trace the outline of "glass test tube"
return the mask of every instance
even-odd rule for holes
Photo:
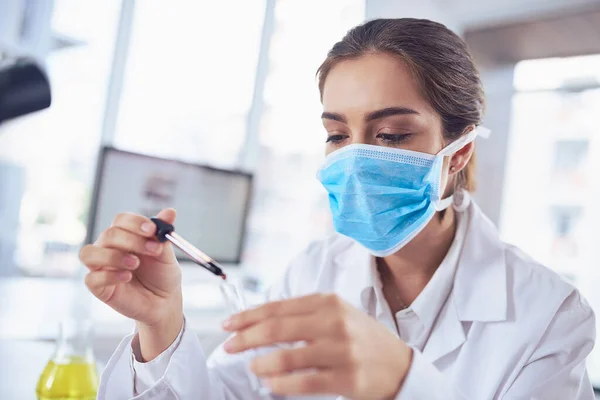
[[[235,285],[224,280],[220,285],[220,289],[228,309],[231,314],[236,313],[244,310],[248,307],[240,290]],[[248,367],[247,372],[253,391],[263,400],[271,400],[272,398],[270,389],[263,386],[259,378],[251,372]],[[247,351],[253,356],[258,354],[256,350],[252,349]]]

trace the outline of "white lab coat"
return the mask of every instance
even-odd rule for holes
[[[553,272],[530,259],[517,249],[500,241],[496,229],[472,201],[465,212],[468,219],[467,231],[451,291],[440,312],[422,352],[415,349],[411,367],[397,399],[455,400],[464,399],[476,400],[495,399],[592,400],[594,396],[584,363],[595,342],[595,322],[593,312],[577,290]],[[122,341],[105,369],[98,395],[98,400],[143,399],[181,399],[248,400],[257,398],[252,392],[247,376],[248,355],[228,355],[219,347],[207,363],[197,336],[188,330],[184,330],[163,376],[149,389],[134,398],[134,374],[131,351],[132,334]],[[271,293],[271,298],[285,298],[317,292],[334,292],[356,307],[368,312],[362,293],[364,285],[358,272],[365,269],[371,257],[365,249],[345,237],[334,235],[326,241],[315,243],[291,264],[282,282]],[[335,396],[318,397],[333,400]]]

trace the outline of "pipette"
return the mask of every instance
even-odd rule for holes
[[[175,232],[174,226],[158,218],[154,217],[150,219],[157,225],[156,238],[161,242],[166,242],[167,240],[186,254],[195,262],[217,276],[219,276],[224,280],[226,280],[226,276],[222,270],[222,266]]]

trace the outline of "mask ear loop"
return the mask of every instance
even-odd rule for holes
[[[436,205],[435,206],[435,210],[439,212],[439,211],[443,211],[447,209],[453,202],[454,194],[451,195],[439,201],[438,201]]]
[[[449,157],[473,141],[479,136],[487,139],[491,133],[491,130],[482,126],[477,126],[467,134],[454,141],[437,153],[438,156]],[[443,211],[453,204],[454,194],[440,200],[435,207],[436,211]]]
[[[459,138],[442,149],[437,155],[444,156],[451,156],[455,153],[460,150],[468,144],[475,140],[477,136],[481,136],[485,138],[488,138],[491,132],[489,129],[482,126],[477,126],[472,130],[468,133]]]

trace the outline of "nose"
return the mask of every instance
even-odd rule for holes
[[[369,135],[368,133],[363,130],[359,130],[361,131],[356,131],[351,134],[351,143],[354,144],[369,144],[371,145],[376,144],[373,135]]]

